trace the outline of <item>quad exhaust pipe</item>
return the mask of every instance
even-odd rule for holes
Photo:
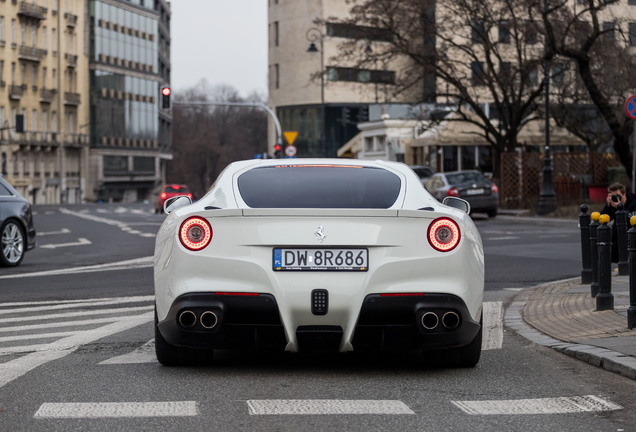
[[[179,314],[178,318],[178,322],[180,326],[186,329],[190,329],[196,326],[197,322],[204,328],[210,330],[214,328],[218,325],[219,321],[217,313],[212,311],[205,311],[197,318],[196,313],[191,310],[184,310]]]
[[[422,314],[421,319],[421,324],[424,329],[429,330],[433,330],[437,328],[441,322],[443,327],[449,330],[454,330],[459,326],[460,322],[460,316],[456,312],[452,311],[445,312],[442,316],[440,321],[439,313],[430,311]]]

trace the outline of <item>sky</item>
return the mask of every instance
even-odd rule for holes
[[[171,0],[171,87],[176,92],[194,87],[205,78],[211,86],[228,85],[235,88],[243,98],[255,91],[267,95],[267,0]]]

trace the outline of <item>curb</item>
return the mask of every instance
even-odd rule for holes
[[[537,330],[524,321],[522,314],[526,301],[518,301],[515,299],[506,310],[505,319],[505,324],[516,332],[530,341],[557,351],[592,365],[634,380],[636,380],[636,359],[624,354],[604,348],[589,345],[566,342],[553,338]],[[521,293],[533,290],[538,287],[548,285],[543,284],[536,287],[528,288],[524,289]],[[556,282],[557,283],[567,283],[567,280]]]

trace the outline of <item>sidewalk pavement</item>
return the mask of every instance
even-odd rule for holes
[[[615,271],[612,276],[612,293],[614,297],[614,310],[596,311],[596,299],[591,296],[590,284],[580,284],[580,278],[552,282],[525,289],[518,294],[507,310],[505,318],[506,325],[533,342],[556,350],[591,364],[636,380],[636,329],[629,330],[627,326],[627,311],[630,305],[629,290],[629,276],[619,276]]]

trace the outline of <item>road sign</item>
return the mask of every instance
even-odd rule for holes
[[[296,131],[285,131],[287,132],[283,132],[283,134],[285,137],[290,147],[291,146],[292,146],[294,142],[298,135],[298,132]]]
[[[627,100],[625,104],[625,110],[627,114],[632,120],[636,120],[636,95],[631,95]]]
[[[285,148],[285,152],[286,156],[290,157],[290,158],[295,156],[297,152],[297,148],[295,147],[296,146],[290,145]]]

